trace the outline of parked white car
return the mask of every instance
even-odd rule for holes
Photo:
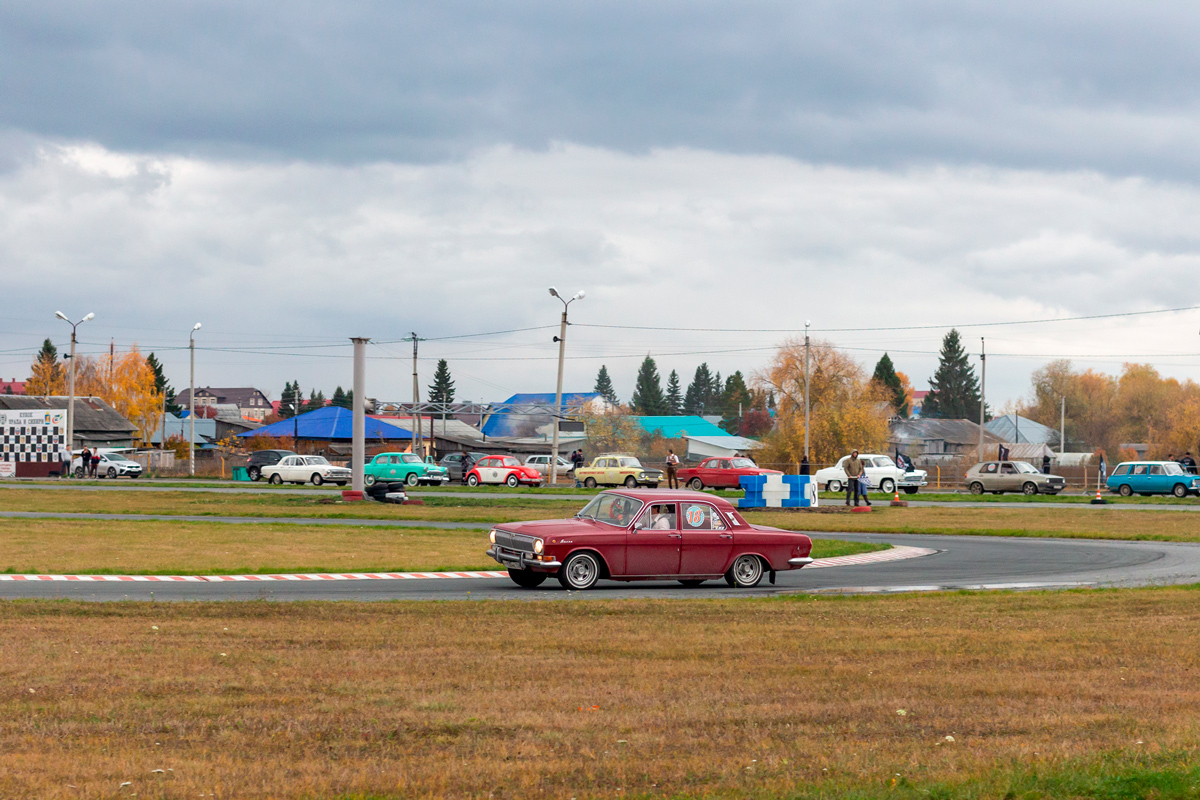
[[[96,471],[97,478],[106,478],[129,477],[135,479],[140,477],[144,471],[141,464],[129,459],[117,451],[105,451],[101,450]],[[82,478],[88,470],[82,465],[81,450],[72,459],[72,471],[76,478]]]
[[[263,466],[261,470],[262,477],[277,485],[286,482],[301,484],[311,481],[315,486],[328,482],[343,486],[351,480],[352,474],[350,469],[331,465],[324,457],[293,455],[285,457],[275,464]]]
[[[859,458],[864,462],[865,472],[870,480],[872,488],[884,493],[893,493],[898,488],[908,494],[916,494],[920,487],[927,485],[927,471],[916,469],[906,472],[895,464],[890,456],[877,454],[860,454]],[[844,456],[834,465],[817,471],[814,478],[819,487],[831,492],[840,492],[845,489],[846,479],[844,463],[850,456]]]
[[[545,476],[549,475],[551,459],[551,455],[531,455],[525,459],[524,465],[534,467],[541,475]],[[558,466],[558,474],[570,477],[573,473],[573,464],[560,455],[557,460]]]

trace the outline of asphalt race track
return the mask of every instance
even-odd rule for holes
[[[696,598],[760,596],[787,593],[874,593],[968,589],[1024,589],[1096,586],[1137,586],[1200,583],[1200,544],[989,537],[928,536],[885,534],[814,534],[819,537],[890,543],[935,549],[936,554],[910,560],[779,573],[776,586],[765,581],[753,590],[735,590],[718,581],[690,590],[672,582],[636,583],[603,582],[588,592],[566,592],[552,578],[536,590],[521,589],[506,578],[171,583],[30,581],[0,581],[0,599],[31,598],[107,601],[124,600],[506,600],[610,598]],[[487,547],[481,535],[481,549]]]

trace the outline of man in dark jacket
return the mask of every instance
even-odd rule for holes
[[[863,476],[865,471],[863,462],[859,458],[858,450],[856,448],[844,463],[844,469],[846,476],[846,505],[851,506],[851,499],[853,495],[853,505],[857,508],[860,495],[863,495],[859,479]],[[866,505],[870,505],[869,500]]]

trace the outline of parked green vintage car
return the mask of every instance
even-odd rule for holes
[[[402,482],[409,486],[424,484],[442,485],[449,480],[448,471],[435,464],[422,461],[419,456],[411,453],[383,453],[376,456],[364,466],[364,482],[366,486],[371,486],[380,481],[393,482]]]

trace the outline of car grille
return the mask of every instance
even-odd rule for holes
[[[1052,486],[1065,486],[1065,479],[1061,478],[1052,478],[1048,480],[1048,484]]]
[[[645,478],[650,479],[661,479],[664,473],[660,470],[644,470]]]
[[[534,553],[534,537],[523,536],[496,529],[496,537],[495,544],[506,549],[521,552]]]

